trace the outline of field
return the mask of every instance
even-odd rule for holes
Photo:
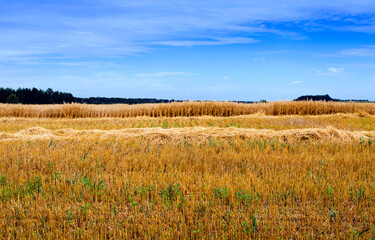
[[[0,239],[251,239],[374,239],[375,233],[375,103],[282,102],[254,104],[188,102],[180,103],[130,106],[124,105],[93,106],[75,104],[38,106],[16,105],[0,105]]]

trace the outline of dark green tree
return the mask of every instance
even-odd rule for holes
[[[6,102],[10,104],[14,104],[19,103],[19,101],[18,97],[14,94],[10,94],[7,99]]]

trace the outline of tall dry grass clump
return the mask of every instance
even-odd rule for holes
[[[250,104],[227,102],[178,102],[162,104],[151,104],[129,105],[122,104],[104,105],[71,104],[55,105],[18,105],[0,104],[0,117],[36,117],[59,118],[75,118],[98,117],[135,117],[139,116],[162,117],[180,117],[203,116],[208,115],[225,117],[260,113],[268,115],[313,115],[343,113],[356,113],[364,115],[368,114],[372,115],[375,114],[375,103],[335,102],[317,102],[309,101],[301,102],[280,101],[268,103],[256,103]]]

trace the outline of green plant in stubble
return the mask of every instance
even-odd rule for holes
[[[69,210],[66,214],[66,220],[70,223],[74,222],[72,220],[72,212]]]
[[[162,127],[163,129],[167,129],[168,127],[168,122],[166,121],[164,121]]]
[[[254,233],[254,236],[258,231],[258,218],[256,213],[254,211],[252,214],[251,212],[250,219],[251,220],[250,224],[246,221],[241,223],[242,229],[244,233],[248,234],[252,232]]]
[[[185,203],[185,198],[180,186],[180,184],[175,184],[171,183],[166,187],[162,189],[159,193],[161,196],[164,202],[166,208],[167,208],[174,202],[179,201],[178,206],[179,208],[183,206]]]
[[[215,188],[214,193],[215,198],[222,200],[228,199],[230,195],[229,190],[228,188]]]
[[[196,224],[198,225],[195,231],[194,229],[193,232],[191,233],[193,233],[195,238],[199,237],[196,235],[199,235],[201,232],[201,226],[202,228],[201,223]]]
[[[82,156],[81,159],[81,161],[85,160],[88,154],[86,151]]]
[[[242,204],[246,206],[248,206],[251,202],[252,201],[258,201],[261,196],[260,195],[255,189],[255,192],[253,194],[249,194],[247,190],[245,191],[240,191],[242,190],[238,191],[235,194],[236,199]]]
[[[240,203],[246,206],[251,202],[252,198],[250,194],[249,195],[247,191],[243,192],[245,191],[237,191],[235,194],[236,199],[239,200]]]
[[[5,176],[1,176],[0,179],[0,186],[2,187],[6,185],[7,183],[8,182],[6,177]]]
[[[365,194],[366,190],[366,188],[361,186],[359,188],[359,186],[355,188],[351,187],[349,190],[349,194],[354,200],[355,201],[363,200],[366,196]]]
[[[14,194],[18,191],[13,191],[15,190],[11,188],[13,187],[8,186],[8,181],[6,177],[5,176],[1,176],[0,179],[0,200],[2,201],[6,201],[12,198]]]
[[[216,142],[212,139],[210,139],[209,144],[210,147],[215,147],[216,146]]]
[[[334,197],[333,196],[333,195],[332,192],[333,194],[333,189],[331,187],[327,187],[327,193],[330,198]]]
[[[284,201],[287,201],[289,197],[291,199],[295,198],[296,195],[294,189],[291,189],[283,191],[279,190],[279,193],[278,198]]]
[[[24,184],[24,193],[27,194],[32,194],[37,193],[37,194],[41,192],[41,188],[42,184],[41,179],[38,175],[30,180],[26,181]]]
[[[106,187],[106,184],[104,180],[102,179],[94,180],[86,176],[83,176],[81,179],[83,185],[88,188],[92,191],[94,192],[98,192],[102,189]]]
[[[137,187],[133,189],[133,195],[137,195],[142,198],[143,197],[149,198],[147,199],[151,202],[155,191],[155,185],[150,185],[145,187],[143,186],[137,186]]]
[[[90,208],[90,204],[83,204],[85,205],[81,206],[81,213],[85,216],[87,216],[88,212]]]
[[[48,143],[48,148],[52,146],[53,144],[53,139],[51,137],[49,144]]]

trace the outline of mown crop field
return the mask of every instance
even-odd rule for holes
[[[224,103],[192,103],[128,106],[49,105],[43,106],[0,105],[0,239],[7,239],[374,239],[375,233],[375,104],[343,103],[283,102],[255,105]]]

